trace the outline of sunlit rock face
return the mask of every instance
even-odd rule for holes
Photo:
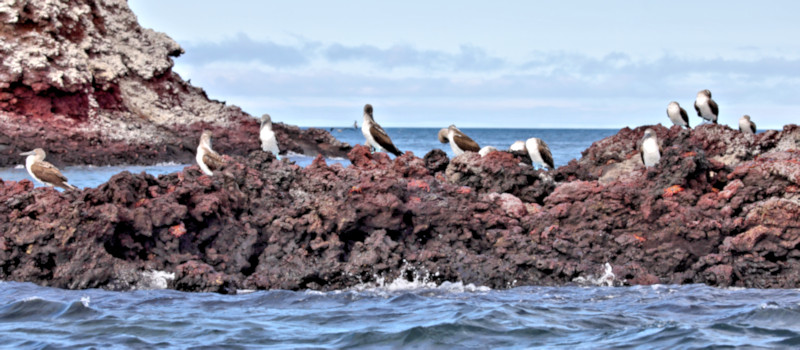
[[[245,155],[258,148],[258,122],[237,107],[209,99],[203,90],[189,84],[172,72],[173,60],[185,51],[165,34],[141,27],[125,1],[108,0],[45,1],[41,0],[0,0],[0,137],[0,167],[19,163],[18,153],[38,147],[46,148],[50,160],[62,164],[149,164],[163,162],[190,162],[200,132],[207,128],[214,132],[216,149],[223,153]],[[282,150],[300,153],[344,156],[350,148],[321,130],[304,131],[278,122],[274,128]]]

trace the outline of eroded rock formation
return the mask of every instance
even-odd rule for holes
[[[261,151],[230,159],[229,165],[213,177],[203,176],[196,166],[158,178],[143,174],[120,173],[98,188],[63,193],[44,188],[33,189],[29,181],[2,183],[0,196],[0,278],[68,288],[96,287],[122,289],[145,285],[156,270],[175,274],[167,285],[180,290],[229,292],[239,289],[342,289],[381,278],[405,278],[406,266],[428,273],[431,281],[459,281],[498,288],[525,285],[559,285],[601,275],[608,263],[618,284],[693,283],[728,286],[800,288],[800,128],[795,125],[749,138],[724,126],[708,124],[689,131],[654,126],[665,149],[660,164],[647,169],[635,160],[635,145],[646,127],[629,130],[595,143],[580,159],[552,172],[535,171],[507,152],[497,152],[482,158],[467,153],[450,161],[434,150],[422,159],[408,153],[393,160],[383,153],[372,153],[358,145],[348,154],[353,166],[327,165],[320,156],[307,169],[277,160]]]
[[[0,0],[0,166],[20,164],[19,153],[38,147],[46,148],[49,160],[59,165],[74,164],[108,165],[113,164],[151,164],[161,162],[191,162],[202,129],[211,129],[214,133],[214,148],[225,154],[246,155],[259,147],[257,121],[237,107],[209,99],[202,89],[191,86],[172,71],[172,58],[183,54],[183,49],[165,34],[142,28],[124,0],[82,0],[70,1]],[[344,156],[350,148],[322,130],[304,130],[277,122],[274,127],[281,150],[314,155]]]

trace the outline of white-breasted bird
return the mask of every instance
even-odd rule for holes
[[[213,170],[219,169],[224,163],[223,158],[211,148],[211,138],[212,132],[209,130],[204,130],[201,135],[200,141],[197,149],[196,160],[203,173],[210,176],[213,175]]]
[[[756,123],[752,122],[749,115],[745,115],[740,118],[739,123],[739,128],[742,133],[754,135],[756,132]]]
[[[392,142],[390,138],[383,128],[379,124],[374,121],[373,114],[373,107],[369,104],[364,105],[364,111],[362,127],[362,133],[367,141],[367,145],[377,150],[383,150],[391,153],[399,157],[402,154]]]
[[[19,154],[22,156],[27,156],[25,166],[28,173],[37,181],[49,187],[60,187],[66,190],[78,189],[67,182],[67,178],[60,172],[60,170],[50,163],[45,161],[46,153],[42,148],[37,148],[33,150]]]
[[[261,125],[260,129],[259,136],[261,143],[262,150],[265,152],[271,152],[278,158],[280,151],[275,135],[274,131],[272,129],[272,123],[271,118],[269,114],[263,114],[261,120]]]
[[[653,166],[657,164],[660,160],[661,156],[661,148],[657,141],[657,137],[654,131],[649,128],[645,130],[641,143],[640,152],[643,164],[647,167]]]
[[[462,132],[454,125],[450,125],[448,128],[439,130],[438,138],[441,143],[449,143],[453,152],[457,156],[462,154],[465,152],[480,152],[480,147],[477,143]]]
[[[677,102],[673,101],[669,103],[667,110],[667,114],[669,118],[673,123],[675,125],[684,126],[682,127],[690,128],[688,116],[687,112]]]
[[[533,163],[538,163],[543,167],[547,166],[550,170],[555,169],[552,154],[547,144],[540,138],[533,137],[525,140],[525,149],[528,153],[530,158]]]
[[[699,117],[717,124],[717,121],[719,113],[719,109],[717,103],[711,98],[711,94],[710,90],[706,89],[698,92],[695,100],[694,107]]]

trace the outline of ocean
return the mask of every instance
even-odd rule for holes
[[[427,349],[478,348],[559,348],[582,349],[613,348],[800,348],[800,290],[719,289],[701,285],[665,285],[622,287],[606,286],[615,277],[611,273],[573,285],[560,287],[518,287],[501,291],[459,282],[436,285],[419,275],[412,281],[383,281],[334,292],[298,291],[243,291],[236,295],[186,293],[156,288],[123,292],[96,290],[63,290],[15,282],[0,282],[0,348],[25,349],[120,348],[146,349],[329,348]],[[505,149],[514,141],[536,136],[549,144],[557,166],[564,165],[597,140],[615,134],[617,130],[533,129],[462,129],[480,144]],[[62,170],[75,186],[94,188],[122,170],[160,174],[183,170],[184,164],[166,164],[154,166],[66,167]],[[398,148],[411,151],[421,157],[431,149],[440,148],[452,156],[449,146],[438,142],[435,129],[386,128]],[[333,136],[352,144],[364,142],[359,129],[332,129]],[[29,178],[23,167],[0,169],[0,179],[17,180]],[[288,158],[303,166],[311,163],[312,157],[291,154]],[[347,159],[331,159],[327,161],[348,164]]]

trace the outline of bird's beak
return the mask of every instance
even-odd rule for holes
[[[33,151],[29,151],[27,152],[21,153],[20,156],[26,156],[33,155],[36,153]]]

